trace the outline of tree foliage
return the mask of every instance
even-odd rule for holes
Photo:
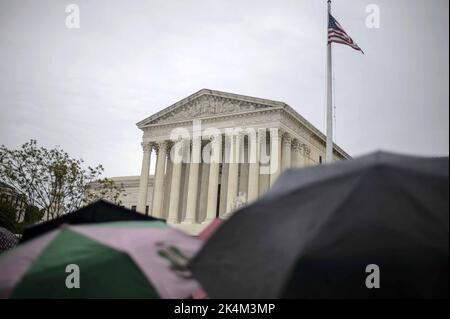
[[[11,205],[5,202],[0,202],[0,227],[2,227],[10,231],[15,234],[19,233],[19,223],[17,217],[17,212],[15,208]]]
[[[31,140],[17,149],[8,149],[3,144],[0,148],[0,180],[10,186],[21,196],[25,197],[28,206],[35,207],[45,215],[47,219],[52,219],[78,208],[98,198],[103,198],[120,204],[120,197],[124,189],[115,186],[113,181],[106,178],[100,178],[104,170],[101,165],[84,167],[82,159],[71,158],[68,154],[58,147],[50,149],[38,146],[36,140]]]
[[[35,206],[27,205],[23,206],[25,207],[23,211],[12,203],[5,201],[0,201],[0,226],[7,229],[15,234],[21,234],[25,228],[38,222],[44,217],[44,212]]]

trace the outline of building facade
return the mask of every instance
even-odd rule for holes
[[[123,201],[124,205],[153,216],[165,219],[171,224],[193,234],[197,233],[211,221],[217,217],[225,217],[241,206],[253,201],[266,192],[283,171],[290,168],[321,164],[325,159],[325,136],[286,103],[222,92],[204,89],[139,122],[137,126],[143,133],[143,156],[141,176],[115,178],[116,182],[121,182],[127,194]],[[346,159],[350,156],[335,144],[334,153],[334,160]],[[156,158],[155,175],[150,176],[149,172],[152,158]],[[152,151],[157,155],[151,157]]]

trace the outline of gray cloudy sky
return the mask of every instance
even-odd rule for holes
[[[59,145],[73,156],[83,158],[89,164],[103,163],[109,176],[139,174],[141,163],[141,134],[135,123],[201,88],[207,88],[284,101],[294,108],[318,128],[324,131],[325,81],[326,1],[312,0],[150,0],[116,1],[96,0],[64,1],[0,0],[0,143],[13,148],[32,138],[47,146]],[[364,51],[366,56],[345,46],[334,46],[335,94],[337,110],[337,142],[353,156],[379,149],[425,155],[449,155],[449,21],[447,0],[334,0],[333,14]],[[365,24],[366,6],[371,3],[378,4],[382,12],[380,29],[368,29]],[[80,5],[81,29],[67,29],[65,7],[71,3]]]

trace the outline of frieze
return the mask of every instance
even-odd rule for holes
[[[156,119],[148,124],[157,124],[166,123],[188,119],[193,119],[217,115],[230,114],[242,112],[258,110],[272,107],[269,106],[252,102],[233,99],[216,96],[205,95],[197,98],[175,109],[171,112]]]

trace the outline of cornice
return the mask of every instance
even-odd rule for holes
[[[300,124],[308,130],[313,133],[314,133],[312,136],[317,138],[322,144],[326,144],[326,136],[302,116],[292,108],[290,106],[286,105],[284,109],[286,115]],[[352,157],[348,154],[335,143],[333,143],[333,147],[335,152],[337,152],[342,156],[347,159],[351,158]]]
[[[248,117],[249,115],[271,113],[278,113],[282,110],[282,107],[266,109],[247,111],[236,113],[223,114],[214,116],[200,117],[195,119],[204,121],[205,123],[209,123],[217,121],[226,120],[235,118],[239,118]],[[179,127],[184,125],[191,126],[194,119],[188,120],[176,121],[168,123],[159,123],[147,125],[143,128],[144,130],[148,129],[157,128],[164,128]]]

